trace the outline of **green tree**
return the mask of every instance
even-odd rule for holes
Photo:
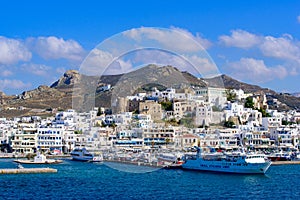
[[[134,109],[136,110],[132,111],[133,114],[139,114],[139,110],[138,109]]]
[[[247,97],[246,100],[245,105],[243,105],[247,108],[252,108],[253,110],[254,106],[254,103],[252,99],[252,98]]]
[[[103,113],[100,107],[98,109],[97,116],[101,116]]]
[[[282,121],[282,125],[292,125],[297,123],[295,122],[283,120]]]
[[[236,100],[236,95],[231,89],[227,89],[226,92],[227,101],[231,101],[232,102]]]
[[[117,124],[113,122],[113,123],[108,126],[113,128],[113,131],[115,131],[117,126]]]
[[[171,141],[171,139],[170,138],[166,138],[165,140],[166,146],[166,148]]]
[[[164,101],[166,102],[161,102],[162,108],[166,111],[172,111],[173,109],[173,103],[170,101]]]
[[[244,137],[243,140],[243,144],[245,147],[248,141],[248,138],[246,137]]]
[[[278,145],[279,147],[282,141],[282,138],[280,137],[278,137]]]
[[[230,128],[231,128],[235,127],[235,123],[231,121],[225,121],[224,124],[225,127]]]
[[[183,125],[185,127],[190,128],[194,128],[193,119],[193,118],[189,116],[187,116],[183,117],[181,120],[180,118],[179,124]]]
[[[271,115],[270,114],[265,111],[267,110],[260,108],[262,109],[258,109],[258,111],[262,113],[262,117],[271,117]]]
[[[212,107],[213,112],[221,112],[223,110],[218,107],[214,105]]]
[[[169,120],[164,121],[167,122],[165,123],[172,125],[173,126],[177,126],[178,124],[178,123],[175,118],[173,118]]]
[[[77,134],[82,134],[82,130],[75,130],[74,133]]]

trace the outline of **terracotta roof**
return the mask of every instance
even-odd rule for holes
[[[181,137],[186,138],[199,138],[199,137],[193,134],[185,134]]]

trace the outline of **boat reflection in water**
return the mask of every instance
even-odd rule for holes
[[[190,156],[186,155],[184,158],[185,162],[182,166],[183,169],[200,170],[219,172],[237,173],[254,174],[264,174],[269,168],[271,164],[271,161],[267,159],[267,157],[263,154],[248,154],[244,152],[236,152],[228,153],[218,152],[206,154],[202,154],[200,147],[195,147],[197,150],[197,155]]]

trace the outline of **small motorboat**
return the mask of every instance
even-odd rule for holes
[[[14,162],[22,164],[58,164],[64,162],[61,160],[51,159],[47,159],[45,155],[38,153],[34,158],[33,160],[28,160],[22,159],[14,160]]]

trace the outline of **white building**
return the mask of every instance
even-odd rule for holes
[[[63,153],[67,153],[71,152],[72,149],[74,149],[76,142],[76,133],[75,135],[74,130],[68,130],[68,129],[64,131],[63,138]]]
[[[12,142],[12,148],[14,152],[23,153],[34,153],[36,149],[36,145],[37,129],[35,124],[20,124],[19,126],[19,130],[12,136],[11,144]]]
[[[63,148],[64,126],[58,125],[56,126],[52,126],[46,127],[42,126],[37,129],[37,136],[36,145],[37,149],[42,151],[45,152],[57,150],[63,152]]]
[[[226,109],[224,110],[225,114],[225,115],[226,120],[227,122],[230,117],[240,117],[244,114],[245,110],[244,112],[244,106],[239,104],[236,102],[232,103],[228,103]]]
[[[129,125],[131,123],[132,119],[132,112],[124,112],[126,113],[117,114],[116,113],[115,118],[114,120],[117,125]]]
[[[137,126],[139,128],[148,128],[152,125],[153,121],[151,118],[151,115],[148,115],[140,114],[138,115],[137,116],[138,123]]]
[[[74,111],[76,110],[69,109],[69,110],[57,113],[55,117],[55,119],[54,123],[59,124],[61,124],[67,126],[74,126],[76,122],[75,121],[75,116],[78,114]]]
[[[280,127],[282,124],[282,117],[280,116],[274,116],[272,117],[266,117],[262,118],[262,125],[267,131],[269,128],[270,127]]]
[[[219,143],[219,147],[222,148],[227,149],[231,149],[238,148],[240,133],[241,132],[237,129],[218,129],[214,132],[218,135]]]
[[[226,91],[225,93],[225,88],[219,88],[208,87],[204,88],[199,88],[195,89],[195,95],[197,96],[201,96],[205,97],[207,102],[211,103],[216,106],[219,107],[223,108],[226,102],[227,102]]]
[[[154,91],[152,93],[152,97],[161,98],[167,99],[169,100],[173,100],[173,99],[176,95],[176,90],[172,88],[168,88],[164,91],[160,91],[156,88],[154,88]]]
[[[181,101],[177,101],[173,102],[173,114],[176,120],[180,120],[184,115],[191,114],[195,111],[196,107],[196,102],[194,101],[183,100]]]
[[[287,127],[283,126],[281,127],[274,127],[270,128],[270,139],[275,141],[278,146],[283,148],[285,147],[289,148],[294,147],[298,144],[299,140],[299,129],[296,127]]]
[[[243,93],[245,92],[241,89],[236,90],[238,89],[233,89],[229,92],[233,92],[236,96],[237,99],[240,100],[246,99],[246,98],[251,96],[254,94],[250,93]]]
[[[199,105],[196,108],[196,114],[195,123],[196,125],[209,126],[209,125],[212,121],[212,108],[211,106]]]

